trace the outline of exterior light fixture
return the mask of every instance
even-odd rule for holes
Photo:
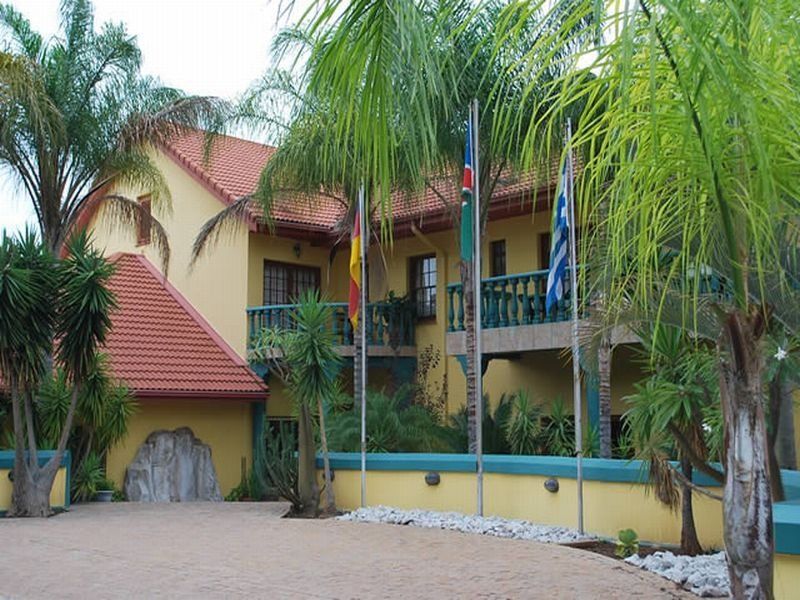
[[[297,259],[298,258],[299,258],[301,254],[301,245],[298,241],[297,243],[295,243],[293,247],[293,251]]]
[[[544,481],[544,486],[546,490],[552,493],[558,492],[559,488],[559,484],[557,479],[553,478],[549,478]]]
[[[429,486],[437,486],[440,482],[440,476],[438,472],[430,472],[425,475],[425,483]]]

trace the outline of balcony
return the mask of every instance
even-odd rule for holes
[[[569,269],[567,269],[565,296],[550,313],[546,314],[545,301],[549,269],[481,279],[482,333],[482,351],[489,355],[515,354],[521,352],[569,347],[571,340],[570,322],[572,315],[572,295],[569,286]],[[464,319],[463,288],[461,282],[447,285],[447,355],[463,355],[466,351]],[[625,330],[612,332],[613,343],[627,343],[635,341],[634,336]],[[585,311],[580,317],[587,316]]]
[[[388,302],[367,303],[366,318],[366,333],[369,356],[400,357],[416,356],[415,337],[415,322],[412,309]],[[293,312],[300,305],[294,304],[282,304],[247,308],[248,330],[248,349],[250,349],[258,333],[265,328],[294,328]],[[343,302],[326,303],[332,311],[328,329],[333,335],[337,353],[346,357],[354,356],[354,332],[348,316],[348,304]]]

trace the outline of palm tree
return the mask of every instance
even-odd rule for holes
[[[188,127],[202,126],[214,130],[225,104],[215,98],[186,96],[140,74],[141,54],[134,38],[120,24],[107,24],[95,32],[93,9],[89,0],[65,0],[60,7],[61,35],[47,40],[32,29],[30,22],[10,5],[0,5],[0,98],[0,164],[12,174],[32,206],[44,244],[54,253],[60,252],[82,214],[101,207],[112,223],[150,229],[152,238],[167,265],[170,247],[163,227],[137,201],[122,194],[119,189],[126,186],[149,190],[153,202],[169,201],[169,188],[148,151]]]
[[[79,397],[96,362],[96,350],[104,341],[110,326],[109,312],[114,307],[114,298],[105,286],[113,270],[98,251],[91,249],[86,234],[77,235],[66,244],[66,258],[59,261],[30,233],[16,240],[4,236],[0,246],[0,372],[11,397],[15,448],[14,481],[10,516],[46,516],[50,514],[50,491],[69,439]],[[50,357],[62,371],[72,388],[62,427],[57,433],[54,456],[43,465],[39,463],[34,398],[50,365]]]
[[[482,3],[477,11],[468,3],[450,1],[397,3],[360,0],[348,4],[339,15],[323,11],[300,26],[311,45],[306,78],[309,91],[337,110],[337,126],[327,129],[326,148],[338,148],[337,152],[320,153],[324,170],[336,173],[356,172],[372,185],[373,199],[379,204],[383,231],[390,231],[392,192],[400,188],[412,192],[429,191],[442,200],[442,211],[449,211],[458,231],[460,213],[444,198],[463,168],[463,149],[469,102],[476,97],[481,108],[479,158],[481,167],[480,196],[489,200],[502,176],[512,172],[527,141],[517,137],[516,144],[499,143],[497,114],[515,113],[522,120],[532,120],[543,107],[538,94],[521,94],[519,61],[550,28],[558,28],[569,16],[568,10],[551,22],[541,21],[541,12],[520,13],[516,26],[525,34],[497,52],[494,25],[505,3],[497,1]],[[476,384],[480,371],[474,360],[475,333],[473,324],[475,303],[470,265],[462,261],[460,273],[464,291],[464,314],[466,335],[467,411],[470,424],[469,449],[474,453],[477,439]],[[568,48],[552,47],[552,73],[543,74],[541,83],[551,80]],[[569,22],[577,40],[585,30],[589,18]],[[485,230],[489,204],[486,200],[481,209],[481,230]],[[543,170],[549,178],[549,166]]]
[[[539,121],[524,123],[508,115],[509,130],[516,123],[525,137],[555,135],[564,112],[578,99],[587,102],[573,140],[582,149],[585,167],[576,182],[580,214],[605,235],[604,292],[610,314],[633,310],[659,322],[670,299],[676,296],[681,320],[688,328],[700,329],[700,307],[709,306],[715,319],[706,324],[719,349],[718,369],[726,439],[724,505],[725,540],[734,597],[771,598],[773,540],[763,385],[763,336],[773,318],[797,332],[796,295],[783,267],[786,249],[796,249],[797,200],[800,196],[800,174],[792,167],[800,147],[800,106],[796,101],[796,80],[799,67],[800,32],[793,1],[692,4],[642,0],[615,7],[619,12],[603,15],[600,30],[608,39],[579,53],[573,66],[548,91],[556,98],[553,111]],[[575,2],[575,18],[597,9],[596,1]],[[510,10],[499,26],[511,40],[516,36]],[[545,47],[534,48],[526,64],[536,71]],[[538,149],[525,148],[530,162]],[[592,239],[587,239],[583,251],[592,251]],[[671,256],[664,270],[665,251]],[[559,38],[569,44],[566,31]]]
[[[570,11],[561,25],[543,33],[518,65],[525,77],[514,78],[522,95],[541,94],[553,107],[541,118],[530,120],[511,111],[496,119],[492,135],[513,145],[523,139],[523,167],[541,159],[545,143],[561,137],[563,117],[579,103],[585,104],[573,141],[583,150],[585,166],[576,183],[580,218],[607,232],[606,296],[610,314],[633,306],[657,321],[662,305],[652,302],[654,290],[665,296],[677,287],[681,293],[684,322],[693,326],[710,268],[723,276],[714,305],[720,353],[721,398],[728,446],[725,452],[725,539],[734,596],[770,598],[772,586],[772,527],[759,345],[769,320],[778,317],[793,331],[797,331],[796,299],[781,267],[786,248],[796,248],[796,216],[800,194],[800,173],[794,167],[799,146],[800,106],[796,101],[800,29],[793,0],[768,0],[764,2],[678,3],[663,0],[611,3],[609,13],[598,0],[532,0],[511,3],[498,20],[493,47],[496,53],[530,35],[517,26],[522,15],[545,11],[545,19]],[[381,109],[392,102],[393,76],[380,66],[391,60],[405,61],[416,74],[415,102],[404,111],[406,131],[420,132],[418,162],[423,165],[438,143],[429,113],[443,98],[442,81],[430,73],[431,61],[417,4],[356,0],[342,10],[309,11],[311,30],[332,22],[355,33],[356,43],[331,43],[321,49],[323,67],[316,77],[338,94],[361,153],[378,181],[390,180],[393,142]],[[553,48],[574,50],[546,90],[539,77],[553,67]],[[593,16],[597,21],[596,38],[586,45],[573,33],[576,22]],[[666,247],[676,252],[665,282],[659,259]],[[364,80],[371,94],[355,102],[347,91]],[[582,255],[592,250],[592,234],[582,239]],[[386,40],[397,18],[401,32]],[[602,219],[592,208],[607,205]],[[368,136],[366,126],[375,124],[375,135]],[[779,223],[789,235],[775,235]]]
[[[626,413],[626,425],[639,458],[649,461],[649,473],[656,497],[669,507],[675,509],[680,501],[682,519],[681,538],[681,551],[689,555],[701,554],[702,550],[697,534],[693,514],[692,493],[702,489],[692,483],[694,469],[699,470],[721,484],[725,476],[709,463],[720,458],[716,451],[721,433],[716,426],[719,421],[719,390],[714,355],[707,340],[692,340],[686,331],[674,326],[658,325],[636,331],[643,344],[639,351],[639,358],[649,375],[643,382],[636,385],[636,392],[625,399],[630,408]],[[669,462],[677,454],[681,471],[676,470]]]
[[[336,510],[328,452],[327,434],[325,422],[325,403],[330,401],[337,392],[336,379],[341,359],[334,349],[334,339],[329,324],[332,317],[331,311],[317,291],[308,291],[299,299],[297,308],[291,314],[292,323],[290,327],[263,330],[251,353],[251,359],[266,363],[275,374],[285,383],[294,402],[298,415],[299,437],[299,448],[298,491],[305,513],[317,515],[319,503],[319,491],[316,481],[316,448],[312,413],[315,409],[317,413],[321,449],[324,463],[325,493],[325,513],[334,514]]]

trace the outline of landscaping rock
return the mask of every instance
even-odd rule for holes
[[[568,528],[535,524],[521,520],[504,519],[499,517],[482,517],[452,512],[441,512],[422,510],[405,510],[382,506],[360,508],[337,518],[340,520],[358,522],[384,523],[443,529],[507,538],[531,540],[550,543],[566,543],[595,538],[585,535],[581,535],[578,531]]]
[[[626,562],[660,575],[680,585],[685,589],[702,597],[730,597],[730,587],[728,569],[725,553],[721,552],[715,554],[694,556],[676,555],[668,552],[657,552],[644,558],[634,555],[626,559]]]
[[[156,431],[150,434],[138,450],[134,459],[127,469],[124,490],[129,501],[152,502],[223,501],[211,456],[211,448],[193,435],[192,429],[184,427],[171,431]]]

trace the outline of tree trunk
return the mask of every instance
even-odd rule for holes
[[[724,538],[727,554],[733,598],[772,599],[773,549],[772,501],[767,460],[767,438],[762,390],[762,360],[759,343],[765,328],[764,316],[759,312],[747,313],[737,310],[726,316],[720,343],[720,396],[724,419],[724,455],[726,476],[723,507],[724,521]]]
[[[315,456],[315,446],[311,414],[307,403],[301,402],[298,417],[298,491],[303,507],[303,512],[308,515],[316,515],[319,507],[319,492],[316,475]]]
[[[610,334],[603,334],[600,343],[598,354],[598,381],[599,403],[599,418],[600,458],[611,458],[612,454],[611,425],[611,375],[612,353],[610,338]]]
[[[693,512],[693,504],[691,488],[687,485],[682,485],[682,495],[681,516],[682,520],[681,535],[681,552],[686,555],[695,556],[703,553],[697,534]],[[680,464],[682,472],[688,481],[692,481],[693,472],[691,460],[681,456]]]
[[[779,367],[773,379],[769,383],[769,419],[767,451],[772,497],[774,502],[784,501],[785,497],[781,474],[776,451],[776,445],[780,422],[785,419],[781,413],[784,382],[783,369]]]
[[[332,485],[332,480],[327,439],[325,424],[323,401],[319,399],[318,404],[321,451],[323,456],[325,491],[325,504],[323,512],[328,515],[334,515],[336,512],[336,506],[334,492]]]
[[[479,366],[475,364],[475,355],[476,339],[474,327],[475,318],[472,267],[471,263],[462,261],[460,269],[463,293],[466,363],[466,404],[468,428],[468,453],[477,454],[477,428],[482,425],[482,416],[477,415],[477,393],[476,378],[479,372]]]
[[[782,382],[780,394],[780,413],[781,417],[778,423],[776,439],[776,452],[778,464],[780,468],[795,470],[797,469],[797,460],[794,415],[794,385],[784,379]]]

